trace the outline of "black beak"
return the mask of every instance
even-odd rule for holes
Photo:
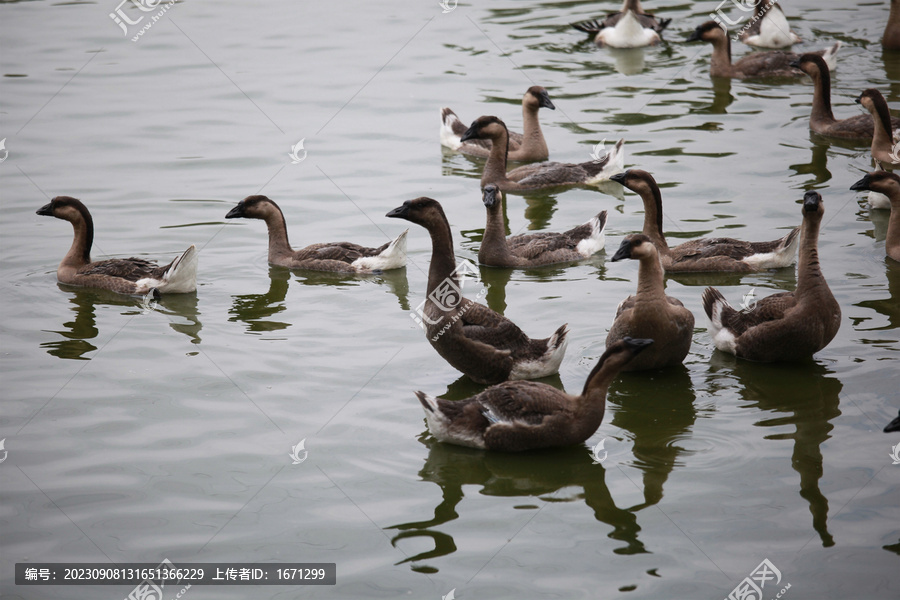
[[[855,101],[857,104],[861,104],[861,100],[863,96],[861,93],[855,100]]]
[[[702,34],[701,30],[698,26],[692,33],[686,41],[689,42],[699,41],[703,38],[701,38]]]
[[[227,219],[244,217],[244,210],[243,201],[236,206],[231,209],[226,215],[225,218]]]
[[[473,139],[477,139],[477,131],[474,124],[468,128],[461,137],[460,140],[462,142]]]
[[[551,100],[548,93],[547,94],[546,90],[539,94],[539,106],[550,109],[555,110],[555,106]]]
[[[43,206],[35,212],[37,215],[46,216],[53,216],[52,202]]]
[[[498,197],[498,188],[492,184],[487,186],[483,190],[483,202],[486,207],[491,208],[497,203]]]
[[[634,354],[637,354],[645,349],[651,345],[655,341],[652,339],[637,339],[628,337],[624,337],[623,341],[626,345],[626,346],[630,348]]]
[[[798,60],[794,60],[789,63],[789,67],[790,66],[794,68],[800,68],[800,61]]]
[[[859,180],[852,185],[849,189],[853,191],[861,191],[870,190],[870,176],[868,173]]]
[[[630,240],[625,239],[621,242],[620,246],[614,255],[612,256],[611,261],[614,262],[622,260],[627,258],[631,258],[631,252],[632,246]]]
[[[625,180],[628,174],[628,170],[624,172],[615,174],[610,177],[610,180],[620,184],[624,186],[625,184]]]
[[[388,212],[385,216],[391,218],[400,218],[408,220],[409,214],[409,208],[410,208],[408,203],[404,203],[404,204]]]
[[[809,191],[805,193],[804,198],[803,208],[804,212],[816,212],[822,199],[820,193],[813,191]]]

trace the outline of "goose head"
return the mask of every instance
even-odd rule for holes
[[[639,260],[644,257],[656,255],[657,251],[655,246],[649,237],[643,234],[633,234],[625,237],[621,243],[619,248],[610,260],[614,262],[626,259],[635,259]]]
[[[796,60],[789,62],[790,66],[801,70],[812,77],[816,77],[823,72],[829,72],[828,66],[820,55],[811,53],[807,53],[802,55]]]
[[[717,22],[709,20],[703,23],[695,29],[686,41],[688,42],[701,41],[714,42],[721,39],[727,39],[727,34]]]
[[[637,355],[653,343],[653,339],[642,339],[626,337],[607,347],[588,377],[581,395],[586,396],[592,386],[592,381],[601,371],[614,376],[618,372]]]
[[[489,184],[483,187],[483,197],[482,195],[483,204],[489,209],[493,208],[494,206],[501,205],[503,197],[501,190],[495,184]]]
[[[891,172],[879,170],[869,173],[865,175],[851,186],[849,190],[858,191],[863,191],[865,190],[878,192],[892,197],[896,195],[900,195],[900,176]]]
[[[242,218],[265,219],[269,216],[275,213],[280,213],[280,209],[276,203],[264,195],[251,195],[242,200],[226,214],[225,218],[229,219],[234,218]]]
[[[91,220],[90,214],[85,206],[80,200],[66,196],[57,196],[48,203],[36,211],[36,215],[46,216],[50,216],[67,221],[74,222],[79,219]]]
[[[639,169],[629,169],[622,173],[618,173],[610,177],[610,180],[619,183],[634,192],[640,194],[652,191],[652,184],[657,184],[650,173]]]
[[[482,116],[472,122],[472,124],[460,138],[461,142],[473,139],[496,139],[507,133],[507,129],[505,123],[495,116]]]
[[[540,86],[532,86],[527,90],[523,100],[524,105],[534,109],[543,108],[548,108],[555,111],[555,106],[551,100],[549,95],[546,89]]]
[[[824,206],[821,195],[815,191],[808,191],[804,194],[803,203],[803,210],[802,212],[804,216],[814,216],[820,218],[824,213]]]
[[[439,201],[426,197],[420,197],[415,199],[405,201],[402,205],[388,212],[385,217],[394,218],[401,218],[428,228],[430,224],[440,220],[447,221]]]

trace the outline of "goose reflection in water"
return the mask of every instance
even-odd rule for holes
[[[129,309],[122,312],[122,316],[136,316],[153,312],[160,313],[167,318],[172,329],[189,337],[192,343],[199,344],[201,340],[199,333],[202,327],[198,317],[197,300],[196,293],[168,295],[156,300],[134,296],[127,296],[101,289],[77,287],[58,283],[60,289],[70,294],[71,309],[75,314],[74,320],[62,323],[66,330],[42,330],[46,332],[58,334],[65,339],[40,343],[40,347],[46,349],[50,355],[65,359],[82,360],[90,360],[89,353],[99,348],[88,341],[96,338],[101,334],[96,322],[96,306],[121,306]]]

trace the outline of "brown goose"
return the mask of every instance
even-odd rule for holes
[[[791,62],[798,59],[799,54],[781,51],[757,52],[748,55],[732,63],[730,39],[727,33],[714,21],[708,21],[696,28],[687,41],[707,41],[713,45],[710,73],[714,77],[724,77],[740,79],[751,78],[796,78],[804,76],[802,70],[789,66]],[[834,56],[843,43],[837,42],[830,48],[816,53],[822,55],[829,68],[833,70],[836,65]]]
[[[547,90],[540,86],[533,86],[528,89],[523,97],[522,104],[524,135],[516,132],[509,132],[509,145],[508,160],[517,161],[546,161],[549,156],[549,150],[543,136],[538,118],[538,109],[543,108],[555,109]],[[440,136],[442,145],[465,154],[488,158],[492,144],[491,140],[480,140],[472,139],[465,142],[459,141],[467,128],[455,113],[449,108],[443,107],[440,112],[442,121]]]
[[[573,396],[549,385],[537,382],[508,382],[493,386],[474,396],[463,400],[453,401],[431,397],[420,391],[415,393],[423,406],[429,431],[438,441],[481,449],[504,451],[519,451],[572,445],[584,442],[600,427],[605,410],[606,396],[609,385],[622,368],[639,353],[651,344],[654,340],[626,338],[607,348],[588,377],[581,395]]]
[[[752,24],[740,34],[740,40],[749,45],[766,48],[784,48],[801,41],[798,35],[791,30],[790,25],[779,3],[759,0],[756,5]]]
[[[544,232],[506,237],[502,210],[503,196],[499,188],[493,184],[488,184],[483,191],[483,202],[487,210],[487,222],[478,256],[479,263],[497,267],[517,268],[546,265],[557,263],[575,261],[590,257],[604,248],[607,211],[602,211],[586,223],[564,233]]]
[[[487,139],[492,141],[491,152],[485,165],[481,181],[482,187],[492,183],[504,191],[524,191],[550,187],[573,185],[592,185],[608,179],[611,174],[622,171],[624,163],[623,140],[619,140],[612,150],[600,159],[577,164],[550,162],[536,163],[522,166],[507,172],[507,159],[508,131],[503,121],[494,116],[482,116],[475,120],[461,138],[462,142],[472,139]]]
[[[160,266],[153,262],[138,258],[114,259],[92,262],[90,255],[94,233],[92,217],[85,205],[77,199],[65,196],[59,196],[35,212],[39,215],[55,217],[72,223],[74,230],[74,239],[71,247],[58,267],[57,276],[59,282],[72,285],[104,289],[123,294],[147,294],[155,291],[163,294],[192,292],[196,290],[196,281],[198,254],[194,244],[168,265]]]
[[[452,366],[479,383],[491,384],[513,379],[529,379],[542,377],[557,373],[566,349],[568,328],[564,324],[548,339],[532,340],[510,320],[485,306],[462,297],[454,254],[450,225],[439,202],[429,198],[421,197],[407,202],[387,213],[387,217],[400,218],[419,224],[429,231],[432,242],[432,254],[428,278],[427,296],[423,311],[427,338],[438,353]]]
[[[658,250],[663,268],[668,272],[754,272],[766,269],[781,268],[794,264],[797,248],[799,228],[795,228],[781,239],[765,242],[747,242],[729,238],[703,238],[686,242],[669,249],[662,228],[662,201],[660,189],[651,174],[643,170],[631,169],[623,173],[615,175],[610,178],[641,196],[644,206],[644,221],[642,233],[650,238]]]
[[[817,241],[824,208],[821,197],[817,192],[809,191],[804,196],[803,209],[802,238],[798,268],[798,284],[795,291],[778,293],[759,300],[753,309],[738,311],[732,308],[716,288],[706,288],[702,297],[703,306],[710,320],[710,334],[717,349],[746,359],[763,362],[807,360],[830,343],[840,327],[841,311],[822,274],[818,260]]]
[[[874,135],[871,146],[871,156],[880,167],[894,169],[900,162],[900,143],[896,144],[893,138],[892,120],[887,103],[881,93],[875,89],[867,89],[862,92],[856,101],[869,111],[874,121]]]
[[[406,237],[408,230],[402,233],[392,241],[377,248],[369,248],[348,242],[324,243],[314,244],[298,250],[293,250],[289,244],[286,223],[282,212],[277,204],[266,196],[254,195],[242,200],[226,214],[226,218],[247,218],[264,220],[267,226],[269,235],[268,254],[268,262],[273,265],[296,269],[350,273],[366,273],[379,272],[403,267],[406,263]]]
[[[889,17],[882,38],[882,45],[885,50],[900,50],[900,0],[891,0]]]
[[[620,12],[607,15],[602,21],[591,20],[570,24],[574,28],[595,37],[594,42],[600,46],[608,46],[618,48],[632,48],[655,45],[661,42],[661,32],[670,24],[671,19],[659,19],[653,15],[645,13],[639,0],[624,0]]]
[[[682,363],[690,348],[694,324],[694,316],[681,302],[665,293],[664,273],[656,247],[648,236],[641,234],[633,234],[625,237],[611,261],[615,262],[628,258],[640,260],[636,294],[629,296],[619,304],[613,324],[606,339],[607,348],[626,337],[638,337],[653,336],[654,345],[626,365],[623,370],[630,371],[658,369]]]
[[[808,53],[803,55],[796,61],[790,63],[792,67],[797,67],[810,76],[814,85],[814,92],[809,124],[811,130],[822,135],[844,139],[872,140],[874,133],[874,121],[870,115],[862,114],[839,120],[835,119],[832,111],[831,100],[831,81],[829,69],[824,60],[817,54]],[[900,119],[891,118],[893,127],[900,127]]]
[[[886,254],[894,260],[900,262],[900,175],[881,170],[869,173],[852,185],[850,189],[856,191],[869,190],[883,194],[889,199],[891,211],[886,238]]]

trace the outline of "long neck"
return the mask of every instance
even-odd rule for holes
[[[889,49],[896,50],[900,49],[900,0],[891,0],[890,11],[888,21],[884,33],[882,41],[884,48]]]
[[[492,256],[507,256],[509,252],[506,237],[506,230],[503,215],[502,205],[500,200],[487,210],[486,228],[485,229],[481,248]]]
[[[713,40],[713,50],[711,60],[711,75],[716,76],[728,76],[732,69],[732,62],[730,42],[730,38],[726,35],[717,38]]]
[[[456,279],[454,272],[457,267],[453,250],[452,235],[449,223],[441,211],[438,219],[434,219],[428,226],[432,242],[432,253],[428,278],[428,294],[434,291],[442,282],[448,278]]]
[[[289,243],[285,219],[280,208],[273,206],[274,210],[268,211],[264,220],[266,221],[268,232],[268,261],[274,263],[280,257],[290,257],[293,252]]]
[[[643,14],[643,11],[640,0],[624,0],[621,12],[625,12],[627,10],[631,10],[638,14]]]
[[[664,278],[664,271],[657,252],[653,252],[647,256],[643,256],[640,260],[637,291],[635,298],[636,303],[651,303],[666,302]]]
[[[72,221],[74,232],[74,237],[73,242],[69,250],[63,259],[60,266],[79,267],[91,263],[91,258],[90,253],[92,246],[94,231],[92,219],[89,213],[81,212],[81,218]]]
[[[545,156],[550,154],[542,133],[538,117],[539,107],[532,104],[527,104],[523,101],[523,146],[529,150],[542,152]]]
[[[817,75],[812,77],[814,85],[814,93],[810,120],[813,121],[833,123],[835,120],[832,110],[830,92],[830,73],[826,65],[824,71],[820,68],[816,69]]]
[[[601,416],[605,407],[607,392],[612,381],[621,369],[620,361],[614,357],[610,357],[608,350],[599,360],[597,364],[588,376],[580,398],[581,401],[586,403],[586,407],[599,407]]]
[[[509,181],[506,175],[507,169],[508,139],[508,134],[505,127],[500,135],[492,139],[492,145],[490,154],[485,165],[481,181],[483,186],[489,183],[497,183]]]
[[[815,214],[804,217],[801,233],[802,238],[800,244],[798,263],[798,284],[795,294],[799,296],[809,294],[823,287],[827,289],[827,285],[822,274],[818,257],[817,245],[821,221],[821,215]]]
[[[874,135],[871,148],[874,154],[877,148],[890,153],[893,144],[892,135],[892,127],[890,119],[890,113],[886,103],[882,98],[872,99],[873,105],[871,112],[874,122]]]
[[[650,238],[656,244],[658,251],[668,250],[668,246],[663,232],[662,223],[663,218],[661,193],[657,184],[652,181],[648,181],[648,189],[641,192],[645,213],[642,233]]]

